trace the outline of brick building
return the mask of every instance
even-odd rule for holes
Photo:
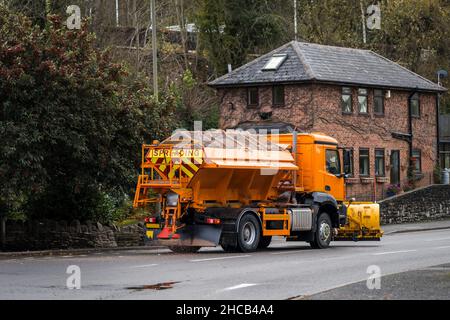
[[[389,184],[407,185],[408,177],[413,177],[417,186],[429,185],[433,180],[433,170],[438,160],[437,94],[447,90],[430,81],[371,51],[297,42],[293,41],[211,82],[210,86],[216,88],[221,102],[221,128],[262,126],[266,123],[284,123],[300,132],[321,132],[337,138],[341,146],[344,170],[350,175],[347,179],[347,197],[355,197],[360,200],[379,199],[385,196]]]
[[[446,114],[444,115],[440,115],[440,119],[439,117],[440,122],[439,126],[440,136],[439,140],[440,142],[440,164],[441,168],[446,168],[450,169],[450,114]]]

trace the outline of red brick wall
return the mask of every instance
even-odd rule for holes
[[[330,85],[307,84],[303,85],[285,85],[285,107],[272,107],[272,86],[259,87],[260,106],[255,108],[247,108],[247,88],[219,89],[219,94],[221,98],[221,128],[228,128],[245,121],[256,121],[261,120],[259,113],[264,112],[272,112],[272,120],[288,122],[296,126],[300,131],[311,132],[321,132],[332,136],[338,140],[341,146],[354,149],[354,177],[347,180],[347,196],[363,200],[371,200],[374,196],[376,189],[377,199],[383,198],[390,179],[390,150],[400,150],[401,170],[400,178],[403,185],[407,180],[407,171],[409,163],[408,142],[392,138],[391,132],[408,133],[408,97],[411,92],[391,90],[391,98],[385,98],[385,111],[384,116],[375,115],[373,111],[373,90],[368,88],[368,114],[358,114],[357,88],[353,88],[352,100],[353,104],[353,113],[349,115],[341,113],[341,87]],[[413,118],[413,147],[421,150],[423,178],[416,182],[419,187],[432,183],[432,175],[434,166],[436,162],[436,127],[435,94],[420,93],[421,118]],[[359,148],[369,148],[370,160],[370,179],[361,179],[359,175]],[[385,159],[385,178],[375,179],[375,148],[384,149]]]
[[[301,86],[297,85],[285,86],[285,103],[284,107],[272,107],[272,86],[259,87],[259,91],[260,107],[247,107],[247,88],[238,88],[222,89],[218,91],[221,100],[220,117],[220,128],[227,128],[233,127],[242,122],[249,121],[261,120],[259,114],[262,112],[272,112],[272,119],[294,123],[286,120],[295,119],[295,125],[305,128],[312,128],[313,120],[312,116],[313,112],[312,108],[313,104],[313,92],[310,85]]]

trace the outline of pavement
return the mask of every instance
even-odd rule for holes
[[[310,296],[302,297],[306,300],[450,300],[450,264],[445,264],[441,265],[428,267],[396,274],[388,275],[380,278],[380,287],[368,291],[367,281],[363,281],[341,287]]]
[[[141,299],[204,299],[208,300],[223,299],[241,300],[256,299],[268,300],[277,299],[311,299],[348,297],[349,292],[356,292],[356,296],[365,299],[385,297],[385,293],[369,289],[365,284],[375,266],[381,273],[381,288],[404,287],[410,295],[391,294],[390,298],[405,297],[425,298],[430,296],[430,292],[439,285],[443,285],[443,290],[437,290],[433,298],[450,299],[445,282],[440,277],[445,277],[446,267],[437,267],[435,281],[411,278],[414,285],[407,286],[409,275],[408,271],[423,270],[430,272],[429,267],[450,265],[450,229],[419,231],[415,225],[408,226],[413,232],[403,232],[405,225],[396,227],[385,228],[386,234],[380,242],[333,242],[331,248],[324,250],[315,250],[301,242],[286,242],[277,237],[267,250],[250,253],[225,253],[219,248],[203,248],[198,254],[176,254],[165,248],[132,249],[83,253],[68,253],[61,256],[0,256],[0,299]],[[72,283],[75,268],[80,271],[80,289],[69,290],[67,285]],[[418,276],[427,274],[419,272]],[[440,221],[437,226],[443,226]]]
[[[387,234],[407,232],[425,231],[429,230],[450,229],[450,219],[446,219],[448,220],[443,220],[426,222],[414,223],[394,224],[386,225],[382,225],[382,229],[385,235]]]

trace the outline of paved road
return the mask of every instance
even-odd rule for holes
[[[379,266],[383,275],[385,275],[450,263],[450,229],[385,235],[381,242],[335,242],[332,247],[326,250],[312,250],[307,244],[294,242],[288,243],[280,240],[274,241],[267,250],[249,254],[237,253],[225,253],[219,248],[202,249],[198,254],[175,254],[166,249],[152,250],[135,250],[99,253],[85,255],[52,257],[0,258],[0,299],[209,299],[284,299],[312,295],[351,283],[367,280],[367,268],[372,265]],[[66,289],[67,269],[69,265],[78,265],[81,269],[81,290]],[[166,289],[155,290],[154,284],[169,282]]]

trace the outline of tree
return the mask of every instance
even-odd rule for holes
[[[381,54],[430,79],[436,81],[436,70],[443,68],[448,70],[450,63],[450,2],[439,0],[412,0],[408,1],[400,0],[395,1],[385,1],[382,7],[382,29],[374,34],[371,39],[370,47]]]
[[[275,11],[286,1],[244,0],[199,0],[198,4],[199,10],[195,18],[196,23],[199,29],[202,46],[215,69],[216,73],[220,75],[226,73],[228,63],[234,68],[241,66],[246,62],[248,53],[260,53],[265,52],[269,49],[276,47],[286,41],[285,32],[286,31],[283,17]]]
[[[360,4],[360,0],[350,0],[348,1],[334,0],[312,1],[308,0],[298,0],[299,32],[300,39],[304,41],[329,45],[334,45],[352,47],[361,47],[363,42]]]
[[[58,16],[50,16],[45,30],[34,26],[30,20],[22,15],[13,13],[0,6],[0,175],[1,179],[0,198],[0,211],[11,213],[22,209],[31,217],[69,218],[111,220],[111,209],[119,204],[127,194],[132,193],[140,160],[141,143],[166,136],[175,128],[175,98],[171,93],[163,94],[159,104],[152,100],[152,93],[147,85],[148,81],[129,77],[127,70],[122,64],[112,63],[108,51],[100,51],[95,48],[95,37],[87,31],[86,23],[81,30],[68,30]]]

